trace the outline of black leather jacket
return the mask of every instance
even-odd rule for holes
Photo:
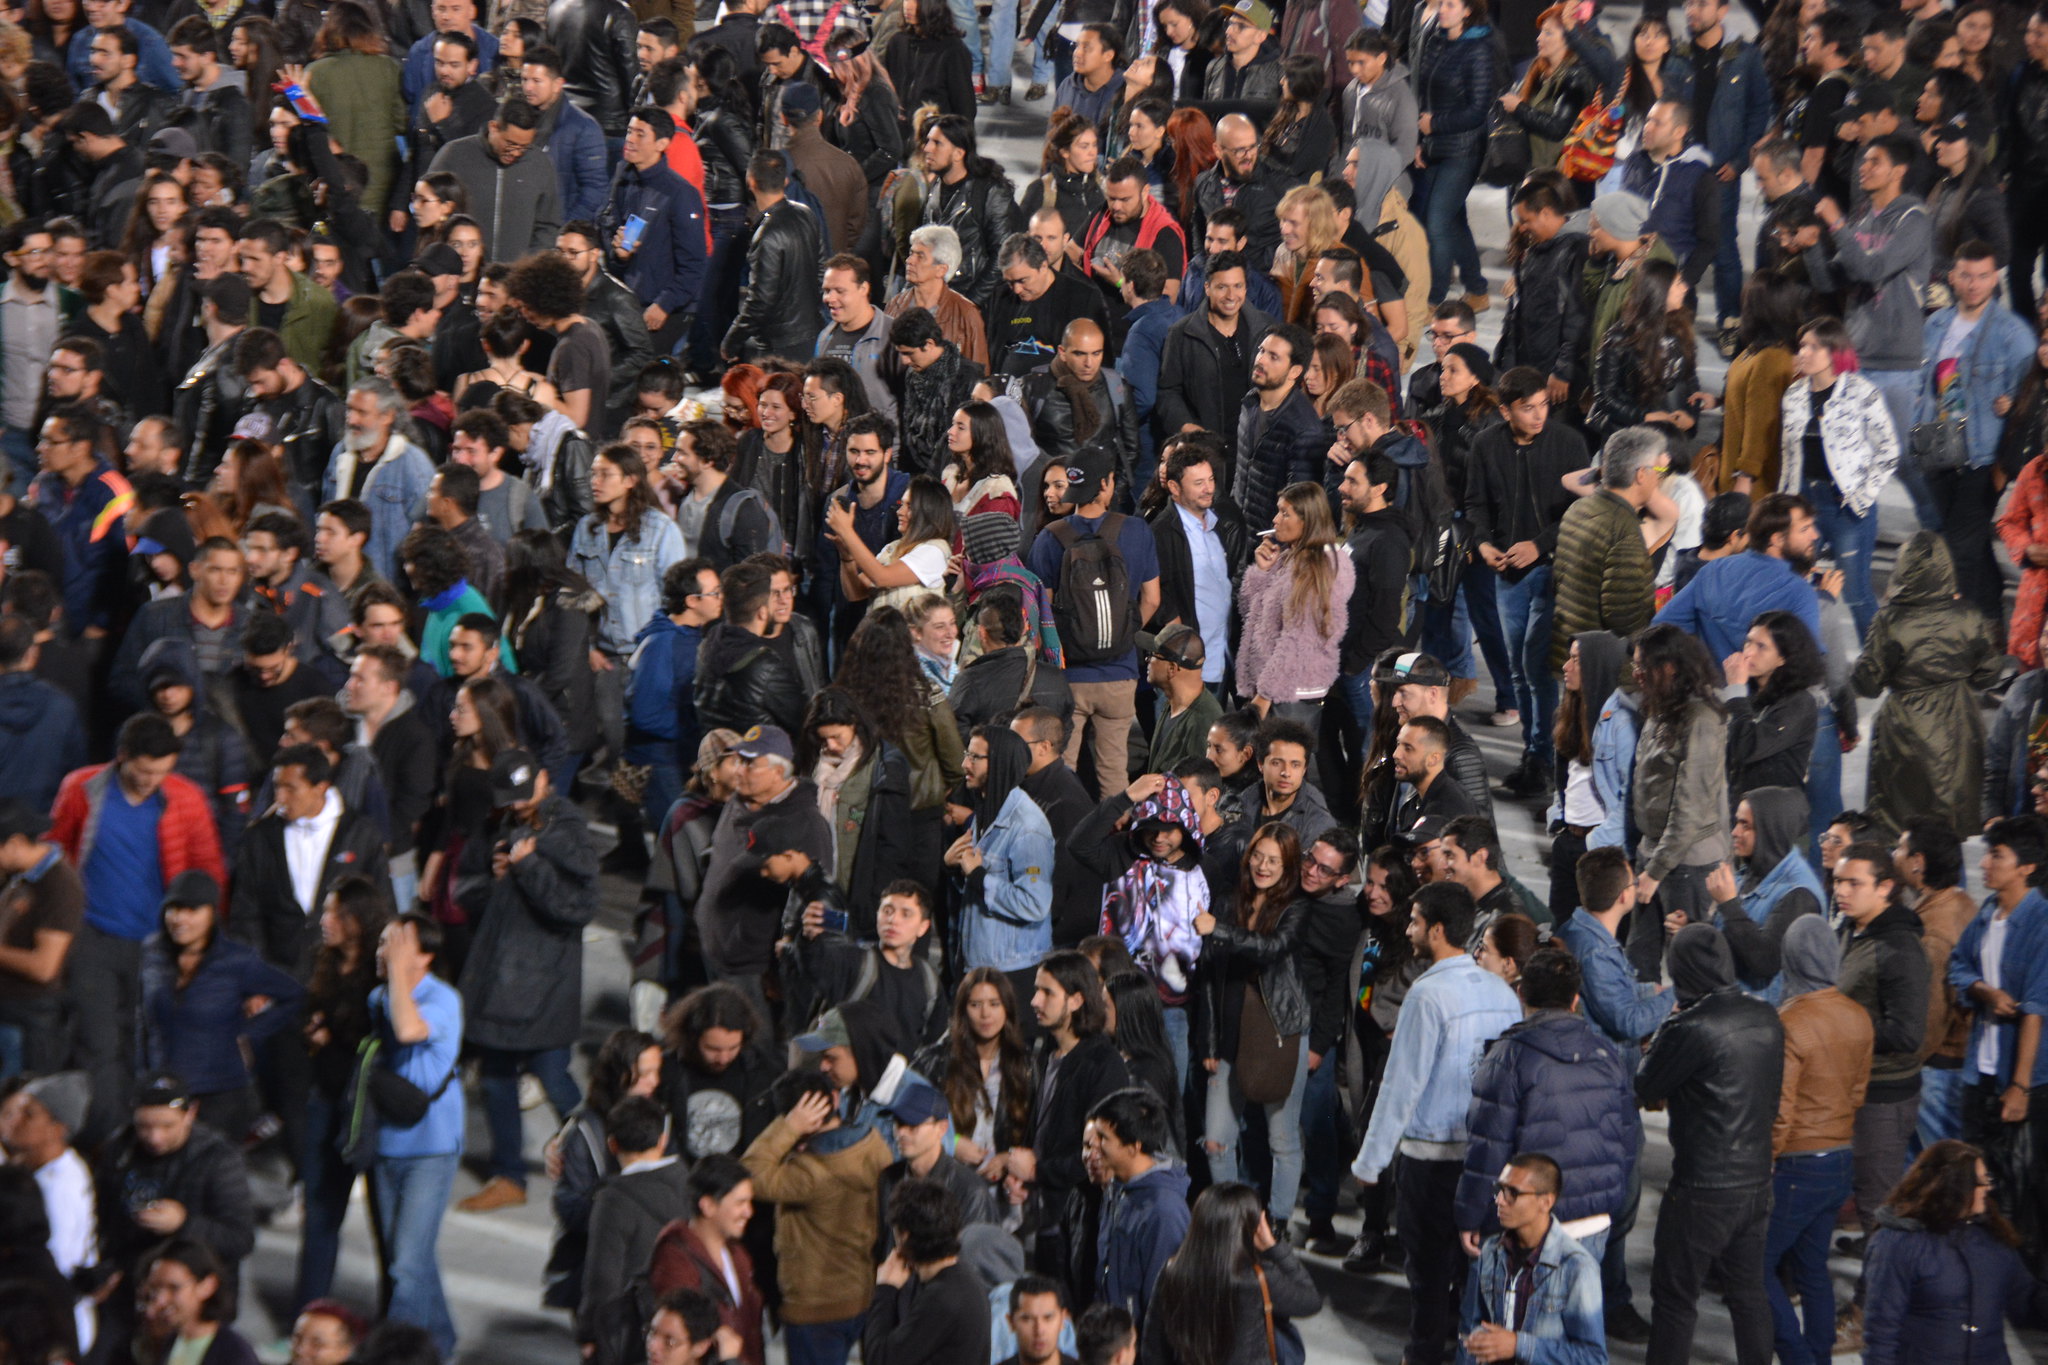
[[[1779,1108],[1783,1063],[1783,1029],[1775,1009],[1731,986],[1711,992],[1676,1011],[1655,1033],[1636,1079],[1637,1098],[1646,1104],[1669,1100],[1673,1146],[1673,1183],[1699,1189],[1739,1188],[1761,1184],[1772,1179],[1772,1127]]]
[[[800,732],[809,693],[824,683],[822,650],[815,630],[798,630],[795,641],[796,669],[792,670],[778,650],[766,640],[728,622],[716,625],[701,645],[695,688],[695,703],[700,725],[706,729],[724,727],[743,733],[753,725],[776,724],[792,735]]]
[[[986,315],[1002,281],[998,258],[1002,241],[1025,227],[1008,179],[998,171],[986,177],[971,176],[955,185],[936,187],[926,198],[922,222],[953,227],[960,241],[961,262],[950,284]]]
[[[1121,376],[1105,365],[1089,389],[1100,416],[1102,407],[1109,407],[1090,443],[1109,445],[1114,451],[1119,482],[1136,497],[1133,478],[1138,452],[1138,429],[1135,400]],[[1020,400],[1041,450],[1063,459],[1077,448],[1072,400],[1045,367],[1036,368],[1025,379]]]
[[[545,27],[550,43],[561,53],[568,67],[563,73],[569,97],[595,120],[608,138],[622,138],[626,132],[633,83],[639,73],[636,49],[639,24],[631,7],[623,0],[554,0],[548,7]]]
[[[604,332],[612,360],[609,391],[611,412],[621,421],[632,410],[640,371],[656,357],[644,319],[645,305],[618,279],[601,269],[586,289],[584,315]]]
[[[343,400],[330,388],[309,376],[296,391],[261,405],[273,419],[272,444],[282,446],[282,458],[286,474],[296,485],[311,489],[317,498],[334,447],[341,441],[345,427]]]
[[[592,514],[594,508],[589,489],[589,475],[595,452],[594,442],[584,433],[573,433],[563,437],[555,452],[553,477],[542,500],[543,510],[551,529],[567,538],[582,519]]]
[[[152,134],[166,126],[177,106],[176,96],[137,81],[118,98],[120,113],[115,120],[115,134],[134,148],[145,149]],[[80,99],[99,102],[105,94],[101,86],[93,85],[80,95]]]
[[[750,118],[743,113],[735,113],[714,104],[699,105],[693,132],[702,156],[705,179],[705,201],[708,206],[746,203],[745,172],[754,150],[754,137]]]
[[[189,437],[185,469],[192,482],[204,486],[232,439],[233,428],[247,405],[248,389],[246,381],[231,365],[232,352],[240,333],[208,348],[183,378],[173,395],[173,416]]]
[[[1270,934],[1253,933],[1226,917],[1233,909],[1222,910],[1205,945],[1202,961],[1206,1008],[1201,1012],[1203,1025],[1197,1056],[1233,1060],[1221,1051],[1223,1040],[1220,1035],[1221,991],[1229,986],[1226,959],[1243,958],[1258,968],[1260,989],[1280,1037],[1308,1033],[1312,1020],[1310,1002],[1299,975],[1296,958],[1303,948],[1302,940],[1313,902],[1296,896]]]
[[[755,231],[748,250],[749,279],[739,310],[725,338],[723,349],[731,357],[748,361],[764,355],[805,356],[814,352],[821,313],[820,270],[823,254],[823,228],[809,208],[786,199],[772,207]]]

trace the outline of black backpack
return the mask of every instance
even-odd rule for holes
[[[1126,515],[1109,512],[1092,532],[1084,531],[1070,518],[1062,518],[1048,528],[1064,551],[1052,604],[1055,623],[1068,665],[1109,663],[1131,652],[1137,624],[1137,608],[1130,591],[1129,571],[1118,543]]]

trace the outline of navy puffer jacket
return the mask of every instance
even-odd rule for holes
[[[1883,1207],[1868,1247],[1864,1358],[1865,1365],[1895,1365],[1906,1360],[1918,1365],[2007,1365],[2004,1318],[2022,1326],[2040,1325],[2048,1315],[2048,1289],[2032,1276],[2018,1253],[1975,1222],[1941,1234]]]
[[[1617,1047],[1583,1016],[1559,1010],[1539,1010],[1489,1045],[1474,1071],[1468,1121],[1470,1141],[1454,1205],[1459,1230],[1496,1230],[1493,1187],[1508,1159],[1520,1151],[1542,1152],[1556,1160],[1563,1171],[1563,1189],[1554,1212],[1563,1221],[1619,1211],[1626,1200],[1629,1175],[1638,1151],[1640,1124],[1629,1070]]]
[[[1414,76],[1420,112],[1431,115],[1431,131],[1420,140],[1426,161],[1439,162],[1451,158],[1481,154],[1485,146],[1488,114],[1501,86],[1500,71],[1490,30],[1482,25],[1465,28],[1456,40],[1447,40],[1440,29],[1432,27],[1424,37]]]

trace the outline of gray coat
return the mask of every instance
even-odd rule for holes
[[[1394,58],[1373,90],[1363,93],[1356,80],[1346,85],[1341,94],[1343,121],[1336,151],[1340,159],[1354,141],[1373,140],[1393,146],[1404,166],[1412,163],[1419,139],[1417,102],[1410,73],[1405,64]]]
[[[1660,882],[1678,867],[1719,862],[1730,855],[1725,753],[1727,727],[1724,715],[1704,701],[1694,701],[1680,726],[1645,721],[1638,744],[1632,797],[1634,817],[1641,834],[1638,866]]]
[[[462,974],[466,1041],[511,1051],[540,1051],[572,1045],[580,1034],[583,1016],[581,993],[582,934],[598,909],[598,861],[585,820],[575,806],[556,794],[543,802],[538,830],[522,824],[501,829],[498,838],[512,848],[528,837],[534,838],[534,851],[492,880],[487,907]]]
[[[451,141],[436,154],[428,171],[450,171],[461,181],[469,199],[469,212],[482,227],[487,261],[513,262],[530,253],[553,249],[561,220],[557,171],[545,151],[534,147],[509,167],[493,158],[484,133]]]

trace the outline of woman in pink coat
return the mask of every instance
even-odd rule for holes
[[[1299,721],[1316,731],[1324,698],[1339,673],[1339,650],[1354,582],[1354,568],[1340,541],[1326,492],[1318,483],[1300,482],[1281,490],[1270,534],[1261,535],[1252,564],[1246,570],[1238,593],[1242,624],[1236,688],[1254,710]]]

